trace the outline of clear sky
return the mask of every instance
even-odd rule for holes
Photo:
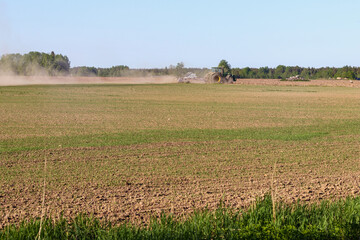
[[[72,66],[110,67],[116,65],[127,65],[131,68],[140,68],[163,67],[182,62],[188,67],[207,67],[216,66],[221,59],[225,59],[234,67],[259,67],[264,66],[275,67],[280,64],[292,66],[315,67],[330,66],[341,67],[345,65],[360,66],[360,0],[354,0],[225,0],[221,1],[203,0],[122,0],[116,1],[104,0],[100,1],[84,0],[0,0],[0,54],[9,53],[25,53],[33,51],[62,53],[70,58]]]

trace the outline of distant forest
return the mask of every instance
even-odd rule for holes
[[[360,78],[360,67],[355,67],[345,66],[341,68],[330,67],[314,68],[307,68],[296,66],[288,66],[280,65],[275,68],[262,67],[258,68],[250,68],[248,67],[240,69],[241,68],[234,68],[231,70],[232,74],[238,78],[249,78],[272,79],[285,79],[294,76],[298,75],[305,79],[334,79],[339,78],[346,79],[356,79]]]
[[[52,51],[50,54],[37,52],[30,52],[27,54],[22,55],[20,54],[9,54],[3,55],[0,59],[0,72],[9,72],[18,75],[24,75],[28,76],[33,75],[65,75],[69,74],[70,68],[70,62],[67,56],[64,56],[60,54],[56,54]]]
[[[36,75],[42,75],[46,74],[52,76],[87,76],[110,77],[126,77],[133,76],[137,77],[156,76],[171,75],[178,76],[182,76],[188,72],[196,73],[200,77],[202,77],[211,70],[204,68],[186,68],[183,63],[179,63],[175,66],[170,65],[169,67],[148,69],[131,69],[125,65],[114,66],[109,68],[101,68],[84,66],[70,68],[70,61],[68,57],[60,54],[50,53],[30,52],[24,55],[18,54],[10,54],[2,55],[0,59],[0,72],[10,72],[14,74],[27,76]],[[307,68],[296,66],[288,66],[280,65],[275,68],[264,67],[256,68],[244,67],[246,68],[232,68],[231,73],[237,78],[251,78],[274,79],[283,79],[298,75],[305,79],[334,79],[339,78],[356,79],[360,79],[360,67],[345,66],[341,68],[330,67],[314,68]]]

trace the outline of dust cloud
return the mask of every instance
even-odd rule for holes
[[[142,77],[82,77],[60,76],[18,76],[13,74],[7,73],[0,73],[0,86],[6,86],[29,85],[37,85],[60,84],[158,84],[173,83],[177,83],[177,78],[172,76]]]
[[[105,83],[114,84],[155,84],[176,83],[178,82],[177,77],[169,75],[163,76],[154,76],[150,74],[145,76],[139,76],[133,75],[121,77],[109,77],[87,76],[78,76],[66,75],[59,73],[54,72],[50,75],[47,70],[36,63],[27,66],[25,71],[32,74],[29,76],[19,75],[13,71],[11,66],[0,65],[0,86],[34,85],[63,84],[107,84]]]

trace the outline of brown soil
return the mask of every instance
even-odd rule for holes
[[[18,223],[25,219],[40,217],[44,158],[48,163],[46,198],[46,214],[58,218],[61,213],[68,218],[80,213],[86,213],[117,223],[128,220],[133,221],[148,222],[150,215],[159,215],[162,211],[171,212],[180,217],[185,216],[197,209],[207,207],[214,210],[222,199],[227,205],[237,208],[247,207],[253,203],[256,197],[260,197],[270,191],[274,160],[278,161],[274,185],[278,201],[293,202],[299,199],[305,202],[316,202],[323,199],[343,198],[360,194],[360,152],[358,135],[329,135],[328,139],[317,142],[262,140],[209,141],[205,142],[180,142],[157,143],[127,146],[76,148],[62,148],[60,144],[58,149],[6,152],[0,153],[0,228],[10,223]],[[36,101],[32,98],[23,98],[33,104],[17,103],[20,95],[10,99],[9,103],[0,109],[2,114],[2,136],[16,139],[18,134],[22,136],[54,136],[65,134],[71,136],[87,133],[95,133],[100,126],[108,132],[140,128],[158,129],[160,124],[171,129],[211,127],[225,128],[220,121],[225,116],[223,123],[233,122],[230,127],[265,127],[274,124],[300,125],[305,122],[295,122],[291,117],[310,120],[304,124],[311,124],[311,119],[359,119],[358,91],[349,91],[337,93],[327,92],[281,92],[277,94],[270,92],[245,93],[241,92],[219,92],[204,96],[191,92],[182,96],[187,102],[170,89],[167,94],[154,92],[143,99],[143,92],[120,93],[108,88],[108,94],[125,96],[125,100],[133,100],[135,104],[121,105],[122,101],[114,101],[113,95],[98,99],[94,92],[87,93],[71,92],[63,97],[90,95],[93,101],[80,99],[79,104],[57,105],[50,101],[45,109],[36,107],[44,101]],[[237,84],[359,87],[360,81],[330,80],[316,80],[308,82],[287,82],[265,79],[240,79]],[[220,111],[215,108],[216,104],[210,105],[212,112],[206,108],[178,109],[170,104],[168,109],[158,104],[137,108],[148,101],[164,102],[180,100],[180,106],[193,105],[202,101],[246,103],[240,108],[230,108]],[[52,83],[119,83],[145,83],[149,79],[119,78],[51,78]],[[45,84],[48,78],[41,81],[31,78],[23,78],[33,84]],[[107,104],[96,106],[94,102],[106,102],[115,103],[119,110]],[[215,120],[208,125],[199,121],[205,117]],[[169,80],[153,78],[154,84]],[[47,94],[63,95],[56,89]],[[53,99],[45,95],[44,99],[62,102],[57,98]],[[143,117],[143,122],[135,120]],[[97,111],[100,106],[104,111]]]
[[[176,83],[178,82],[177,78],[173,76],[165,76],[143,77],[60,77],[38,76],[33,76],[29,77],[23,76],[0,76],[0,86],[26,85],[41,84],[111,84],[153,84]],[[354,80],[322,80],[300,81],[281,81],[278,79],[237,79],[236,84],[255,85],[264,85],[297,86],[334,86],[355,87],[360,88],[360,81]],[[192,80],[191,83],[204,83],[203,80]]]
[[[15,168],[20,177],[7,181],[1,186],[0,203],[0,227],[23,220],[40,216],[41,210],[42,174],[36,172],[42,170],[44,157],[48,162],[48,171],[46,197],[46,213],[56,218],[62,214],[68,218],[84,212],[117,223],[127,221],[147,223],[152,215],[158,216],[162,212],[170,212],[179,217],[186,216],[196,209],[208,207],[210,209],[215,209],[221,200],[227,205],[236,208],[246,207],[254,203],[255,198],[270,192],[273,164],[259,158],[239,156],[241,159],[226,160],[217,156],[226,156],[231,153],[260,151],[265,159],[267,154],[282,153],[281,142],[277,143],[264,141],[257,141],[261,149],[253,149],[256,141],[244,140],[236,140],[225,144],[210,142],[197,143],[191,142],[161,143],[116,147],[93,147],[12,153],[0,164],[11,171]],[[343,161],[324,159],[320,161],[310,159],[303,162],[278,161],[274,183],[277,199],[287,202],[294,202],[299,199],[305,202],[314,202],[324,199],[342,198],[351,195],[359,195],[360,185],[358,159]],[[318,146],[306,146],[308,152],[315,151],[319,148],[328,149],[333,153],[343,145],[322,143]],[[291,148],[293,156],[301,155],[305,148],[294,143],[285,148]],[[360,152],[357,145],[347,151]],[[178,155],[179,159],[174,161],[173,157]],[[32,172],[33,176],[27,176]]]
[[[284,86],[333,86],[350,87],[354,87],[359,88],[360,86],[360,81],[356,80],[322,80],[300,81],[282,81],[279,79],[237,79],[236,84],[253,85],[272,85],[277,86],[275,85]]]

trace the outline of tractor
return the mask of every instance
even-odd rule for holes
[[[206,75],[205,80],[208,83],[223,83],[232,84],[235,80],[234,76],[232,76],[230,72],[224,72],[224,68],[220,67],[212,67],[211,72]]]

